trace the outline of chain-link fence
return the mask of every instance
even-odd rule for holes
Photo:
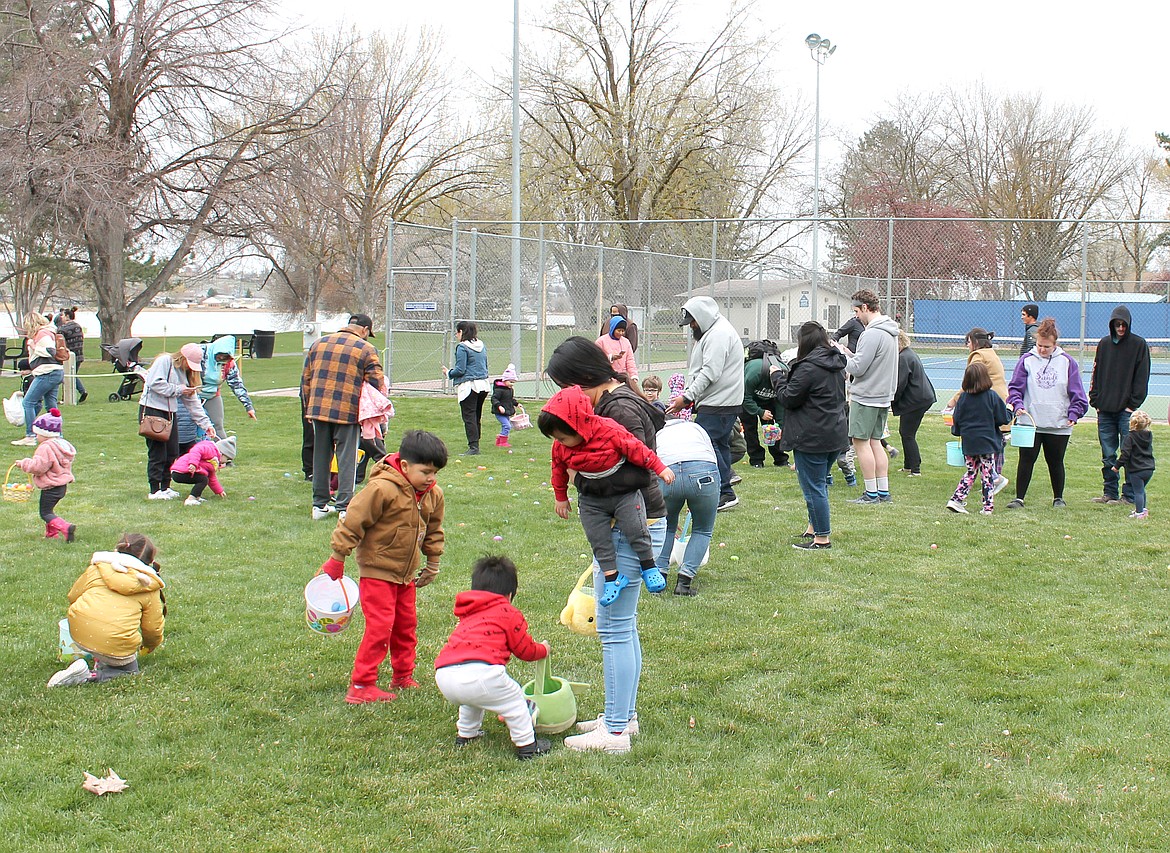
[[[452,358],[455,321],[476,320],[496,375],[511,361],[522,374],[521,394],[538,391],[542,368],[556,344],[573,334],[596,339],[613,303],[625,304],[639,329],[636,358],[641,374],[667,374],[684,369],[690,334],[677,326],[681,306],[690,295],[709,294],[745,339],[766,337],[788,345],[802,322],[814,318],[834,330],[851,316],[850,295],[861,288],[875,291],[889,314],[911,332],[920,352],[962,364],[964,335],[974,326],[992,330],[1001,349],[1011,352],[1021,338],[1020,306],[1034,301],[1057,322],[1065,348],[1091,361],[1091,346],[1107,331],[1109,314],[1117,304],[1126,304],[1134,315],[1133,328],[1160,351],[1170,345],[1170,274],[1166,271],[1169,221],[1097,221],[856,218],[614,223],[523,223],[514,237],[511,223],[455,223],[450,229],[394,224],[386,289],[387,366],[395,390],[442,389],[440,367]],[[819,240],[820,269],[811,270],[813,239]]]

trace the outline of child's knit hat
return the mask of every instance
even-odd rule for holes
[[[517,381],[518,375],[514,364],[510,363],[504,371],[501,377],[502,381]]]
[[[216,447],[224,461],[229,462],[234,460],[237,451],[236,436],[230,435],[215,442]]]
[[[56,438],[61,436],[62,430],[62,419],[60,410],[53,408],[36,419],[33,424],[33,431],[35,434],[51,438]]]

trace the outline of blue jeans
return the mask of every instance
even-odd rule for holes
[[[1129,431],[1129,421],[1131,413],[1127,411],[1107,412],[1098,410],[1098,434],[1102,455],[1102,473],[1104,486],[1103,493],[1105,497],[1115,499],[1119,497],[1118,487],[1120,476],[1112,467],[1116,465],[1119,449]],[[1128,500],[1133,500],[1133,489],[1127,471],[1126,480],[1120,494]]]
[[[660,484],[667,511],[664,540],[656,562],[657,567],[664,572],[668,568],[678,526],[679,515],[684,504],[690,509],[692,528],[685,549],[683,561],[678,573],[682,576],[694,578],[707,551],[712,537],[719,497],[719,477],[717,464],[707,461],[684,461],[670,466],[676,478],[672,484]]]
[[[720,497],[735,497],[730,482],[731,477],[730,438],[731,431],[738,416],[738,411],[727,414],[706,413],[700,408],[694,418],[695,422],[707,432],[716,453],[720,483]]]
[[[510,418],[497,412],[495,416],[500,425],[500,435],[507,437],[511,430],[511,422]]]
[[[1141,513],[1147,508],[1146,486],[1155,472],[1151,470],[1146,471],[1126,472],[1126,484],[1132,486],[1132,491],[1134,503],[1134,511]]]
[[[43,401],[45,412],[58,406],[58,397],[59,389],[63,382],[64,370],[54,370],[48,373],[34,376],[23,401],[26,436],[33,436],[33,424],[39,413]]]
[[[613,529],[613,542],[617,555],[618,571],[631,581],[610,606],[597,608],[596,623],[602,649],[602,665],[605,690],[605,723],[608,730],[615,733],[624,731],[636,707],[636,700],[641,670],[642,654],[637,625],[637,609],[641,586],[641,568],[637,557],[618,527]],[[649,525],[652,546],[660,551],[666,535],[666,519],[655,519]],[[595,595],[600,599],[604,590],[604,579],[595,561],[594,566]]]
[[[794,449],[793,454],[795,462],[797,478],[806,502],[809,523],[816,536],[829,537],[831,531],[827,481],[827,477],[839,454],[835,451],[829,452],[805,452]]]

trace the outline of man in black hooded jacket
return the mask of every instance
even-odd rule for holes
[[[1131,332],[1131,314],[1125,306],[1118,306],[1112,313],[1109,324],[1110,333],[1100,339],[1097,345],[1088,397],[1090,406],[1097,410],[1098,434],[1102,455],[1103,495],[1091,499],[1096,503],[1133,503],[1132,488],[1127,478],[1119,496],[1119,475],[1115,468],[1119,449],[1129,430],[1129,419],[1133,411],[1140,407],[1146,399],[1150,369],[1150,356],[1147,341]]]

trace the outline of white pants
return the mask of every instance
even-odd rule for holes
[[[440,691],[448,701],[459,706],[457,729],[459,736],[468,738],[475,737],[480,733],[485,711],[499,713],[508,727],[513,745],[522,746],[533,743],[535,739],[533,723],[522,688],[507,672],[503,665],[491,665],[480,662],[470,662],[443,667],[436,670],[435,679]]]

